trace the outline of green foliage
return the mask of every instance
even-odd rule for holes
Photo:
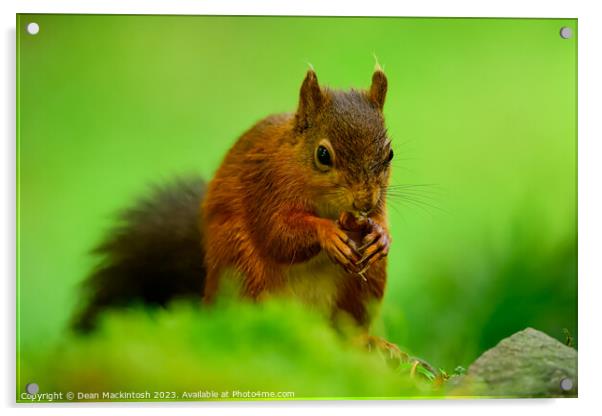
[[[395,301],[386,302],[383,308],[384,331],[390,339],[415,354],[438,366],[449,369],[460,365],[466,367],[485,350],[493,347],[503,338],[528,327],[536,328],[564,342],[577,346],[577,284],[576,273],[577,247],[575,235],[568,235],[564,241],[550,242],[542,238],[547,232],[540,219],[530,213],[529,208],[523,208],[518,219],[508,226],[506,242],[496,247],[490,239],[484,238],[483,243],[461,259],[451,259],[442,251],[437,263],[423,257],[425,264],[420,275],[407,277],[416,280],[410,293],[399,293]],[[396,321],[395,316],[405,312],[405,321]],[[430,317],[426,325],[424,317]]]
[[[369,353],[344,340],[319,316],[308,311],[306,307],[290,302],[269,301],[261,304],[223,301],[211,308],[200,308],[196,305],[181,303],[164,310],[147,310],[140,308],[108,314],[97,332],[85,336],[66,334],[60,342],[40,348],[28,348],[22,369],[22,380],[34,381],[40,385],[40,392],[158,391],[182,393],[202,390],[222,392],[243,391],[294,392],[294,398],[393,398],[430,395],[436,393],[429,385],[411,377],[408,372],[391,370],[378,353]]]

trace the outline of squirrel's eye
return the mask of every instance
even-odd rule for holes
[[[319,145],[316,151],[316,158],[320,165],[327,166],[329,167],[332,166],[332,161],[330,153],[328,149],[325,146]]]
[[[391,149],[387,158],[387,162],[389,162],[393,159],[394,155],[394,153],[392,149]]]

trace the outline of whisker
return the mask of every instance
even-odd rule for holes
[[[403,212],[399,208],[399,207],[393,204],[389,204],[387,203],[386,205],[394,210],[402,219],[405,225],[407,226],[407,220]]]
[[[442,201],[442,195],[434,193],[426,193],[406,191],[398,191],[392,190],[394,191],[387,191],[387,195],[399,197],[404,197],[406,196],[433,202],[438,203]]]
[[[439,206],[434,204],[431,202],[424,201],[419,198],[406,195],[391,195],[393,200],[396,198],[406,201],[415,205],[419,205],[423,207],[424,208],[431,208],[439,211],[444,213],[448,213],[447,211]]]
[[[399,185],[390,185],[386,187],[387,192],[393,191],[396,192],[410,192],[415,194],[426,195],[439,195],[445,192],[442,188],[435,184],[401,184]]]
[[[439,184],[391,184],[393,185],[388,185],[387,188],[396,188],[394,189],[401,188],[436,188],[440,186]]]
[[[425,207],[412,201],[408,200],[389,200],[389,205],[392,207],[398,206],[401,210],[402,207],[403,209],[410,208],[416,208],[434,218],[434,214]]]
[[[405,189],[402,188],[398,189],[387,189],[386,192],[393,194],[409,195],[416,196],[422,196],[426,198],[433,198],[442,196],[440,192],[434,190],[424,189]]]
[[[426,208],[426,206],[413,199],[400,196],[396,195],[389,195],[388,201],[393,203],[402,204],[408,203],[414,205],[419,206],[423,208]]]
[[[410,168],[409,166],[401,165],[397,165],[393,163],[390,166],[396,170],[402,170],[406,172],[414,174],[416,173],[414,169]]]
[[[429,194],[411,193],[413,192],[403,191],[393,191],[387,194],[395,197],[412,199],[422,201],[430,201],[437,202],[438,200],[439,199],[434,196]]]

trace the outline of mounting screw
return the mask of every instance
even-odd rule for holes
[[[39,391],[39,387],[37,383],[28,383],[26,386],[26,392],[29,394],[34,395],[38,393]]]
[[[571,28],[569,27],[562,27],[560,30],[560,34],[561,38],[566,39],[568,39],[572,37],[573,36],[573,32]]]
[[[27,25],[26,30],[30,35],[35,35],[39,33],[40,28],[38,24],[34,22],[32,22]]]
[[[563,378],[560,382],[560,388],[564,391],[570,391],[573,387],[573,383],[571,379],[569,378]]]

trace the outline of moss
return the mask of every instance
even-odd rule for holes
[[[325,320],[298,304],[273,300],[258,305],[244,302],[219,302],[215,307],[204,309],[190,303],[180,303],[161,310],[138,308],[107,314],[96,332],[85,336],[68,333],[59,343],[34,350],[29,348],[24,351],[20,385],[35,381],[40,387],[40,392],[101,392],[125,391],[175,392],[176,396],[162,398],[184,400],[183,393],[203,391],[228,392],[231,399],[234,391],[294,392],[294,399],[337,398],[396,398],[436,394],[430,387],[400,368],[393,372],[378,353],[370,353],[354,347],[335,332]]]

